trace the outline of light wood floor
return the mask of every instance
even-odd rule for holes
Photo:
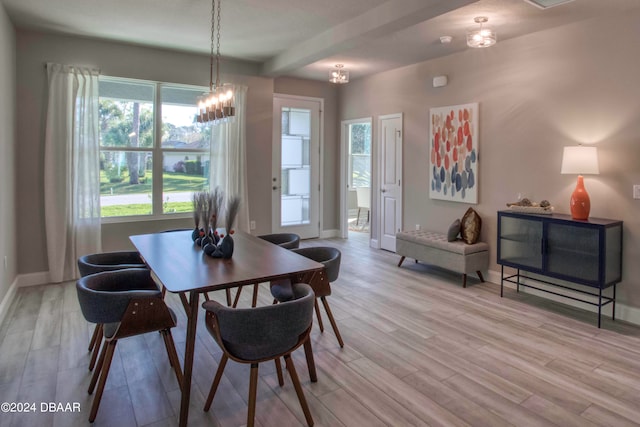
[[[350,240],[307,241],[302,245],[333,245],[343,252],[340,276],[329,299],[346,345],[340,349],[330,327],[321,335],[315,324],[312,336],[319,381],[310,384],[301,349],[294,356],[316,426],[472,425],[477,426],[625,426],[640,422],[640,328],[607,319],[600,330],[595,327],[595,315],[508,290],[501,300],[498,285],[471,280],[468,288],[463,290],[459,276],[408,261],[399,269],[397,255],[368,248],[363,233]],[[91,329],[79,310],[74,283],[20,289],[16,303],[0,330],[0,402],[35,402],[39,411],[42,402],[81,403],[81,413],[0,414],[0,426],[86,426],[92,397],[86,392],[90,380],[87,347]],[[158,333],[120,341],[95,426],[176,426],[180,395]],[[237,426],[245,424],[249,374],[248,366],[230,362],[209,414],[201,410],[220,356],[220,351],[201,323],[198,328],[190,425]],[[275,427],[303,425],[304,419],[288,376],[284,388],[278,386],[273,363],[261,364],[256,424]],[[185,315],[176,297],[167,299],[180,318],[173,334],[181,357],[184,347]],[[260,304],[272,301],[265,285],[260,292]],[[251,292],[245,290],[242,303],[247,307]]]

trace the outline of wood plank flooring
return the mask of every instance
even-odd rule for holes
[[[369,248],[364,233],[352,233],[352,238],[306,241],[303,246],[331,245],[343,251],[340,279],[332,285],[333,294],[328,299],[346,345],[340,350],[326,315],[322,334],[315,324],[312,335],[319,382],[311,384],[309,380],[302,350],[293,356],[316,426],[628,426],[640,424],[640,328],[606,318],[601,329],[595,328],[596,314],[509,290],[500,298],[498,285],[470,280],[467,289],[462,289],[460,276],[408,261],[399,269],[397,255]],[[0,426],[87,426],[92,397],[86,394],[90,379],[87,348],[93,325],[86,323],[79,309],[74,282],[21,289],[0,331],[0,402],[36,403],[36,413],[0,413]],[[176,426],[181,396],[159,334],[154,333],[119,341],[95,426]],[[249,366],[229,362],[210,412],[202,410],[221,352],[204,327],[199,315],[189,426],[240,426],[246,424]],[[289,377],[285,377],[285,387],[279,387],[272,362],[260,365],[256,424],[265,427],[306,425]],[[168,294],[167,301],[178,315],[178,326],[173,332],[181,361],[184,349],[186,317],[177,297]],[[80,403],[80,413],[40,412],[42,402]],[[261,286],[258,304],[270,304],[271,298],[266,284]],[[245,290],[240,305],[250,306],[251,291]],[[224,293],[211,296],[223,302]]]

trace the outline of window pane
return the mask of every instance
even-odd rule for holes
[[[100,145],[104,147],[152,147],[154,126],[153,99],[154,85],[147,83],[105,80],[101,79],[99,85]]]
[[[101,217],[145,215],[152,215],[152,152],[111,151],[103,150],[100,155],[100,163]]]
[[[198,125],[195,119],[198,112],[197,105],[197,97],[203,94],[202,90],[174,87],[165,87],[163,86],[161,90],[162,107],[162,137],[161,142],[163,148],[191,149],[208,148],[210,144],[211,136],[211,126],[206,126]]]
[[[193,209],[191,199],[193,192],[209,190],[209,168],[210,162],[208,154],[200,153],[189,153],[169,152],[165,151],[163,157],[163,213],[170,213],[191,212]]]

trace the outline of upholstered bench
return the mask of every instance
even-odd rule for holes
[[[402,256],[397,267],[401,266],[406,257],[414,258],[416,262],[421,261],[425,263],[463,274],[463,287],[466,287],[467,274],[476,272],[481,282],[485,282],[481,270],[488,269],[489,257],[489,245],[483,242],[478,242],[474,244],[466,244],[463,240],[447,241],[447,236],[439,233],[417,230],[410,231],[403,231],[396,234],[396,253]]]

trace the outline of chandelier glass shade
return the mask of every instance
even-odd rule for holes
[[[198,98],[198,114],[196,118],[198,123],[210,123],[217,124],[228,121],[235,116],[235,99],[232,84],[220,84],[220,30],[221,0],[218,0],[216,9],[216,0],[212,0],[211,17],[211,38],[210,61],[210,73],[209,92],[204,94]],[[214,62],[215,64],[215,81],[214,78]]]
[[[349,74],[348,70],[344,69],[344,64],[336,64],[334,69],[331,72],[329,81],[333,83],[340,84],[344,84],[349,82]]]
[[[476,28],[467,32],[467,46],[474,48],[483,48],[493,46],[497,41],[497,34],[492,28],[486,27],[482,25],[489,21],[487,17],[477,17],[473,20],[479,24],[479,28]]]

